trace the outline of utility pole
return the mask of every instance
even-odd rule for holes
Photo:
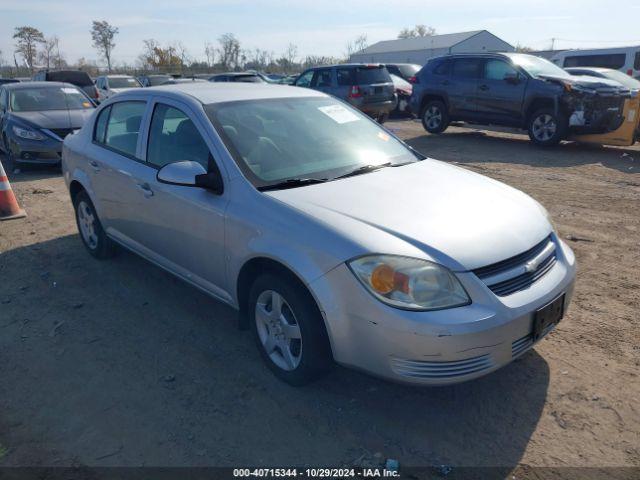
[[[551,50],[554,50],[556,38],[555,37],[551,39]]]

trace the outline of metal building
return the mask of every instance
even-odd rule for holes
[[[514,47],[486,30],[446,34],[423,37],[390,40],[378,42],[350,56],[350,62],[395,63],[413,63],[423,65],[432,57],[453,53],[514,52]]]

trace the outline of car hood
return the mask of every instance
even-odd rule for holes
[[[586,89],[591,89],[599,92],[618,93],[622,94],[629,93],[629,89],[618,82],[613,80],[598,77],[586,76],[572,76],[566,77],[562,76],[540,75],[541,78],[556,82],[582,87]]]
[[[94,110],[90,108],[79,110],[57,110],[33,112],[12,112],[13,116],[29,123],[39,128],[53,129],[76,128],[81,128],[86,120],[92,114]]]
[[[325,223],[340,234],[361,245],[364,250],[393,254],[399,252],[379,250],[381,245],[389,245],[389,234],[421,250],[435,260],[457,271],[470,270],[506,259],[528,250],[550,234],[552,228],[542,207],[534,200],[520,191],[494,180],[458,167],[434,160],[427,160],[399,167],[390,167],[362,175],[310,186],[265,192],[270,196]]]

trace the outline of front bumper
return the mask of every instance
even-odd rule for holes
[[[310,285],[324,315],[334,357],[337,362],[391,380],[406,383],[429,385],[442,385],[456,383],[479,377],[506,365],[532,347],[533,316],[535,311],[560,295],[565,294],[565,310],[569,305],[573,290],[575,275],[575,257],[567,245],[556,239],[558,261],[550,271],[528,288],[505,297],[498,297],[471,272],[456,273],[473,302],[467,306],[431,312],[406,311],[390,307],[375,299],[356,279],[345,264],[337,267]]]
[[[62,142],[51,138],[47,138],[41,141],[29,140],[23,139],[13,135],[8,139],[10,147],[14,161],[22,163],[52,165],[57,165],[61,163]]]

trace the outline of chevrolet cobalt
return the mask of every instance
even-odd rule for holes
[[[297,386],[319,377],[335,361],[391,380],[420,384],[448,384],[476,378],[510,363],[553,329],[565,312],[572,294],[576,267],[573,252],[557,235],[543,206],[522,192],[484,176],[421,155],[354,108],[323,93],[294,87],[235,83],[195,83],[126,91],[104,102],[79,133],[65,139],[62,168],[75,210],[80,236],[90,254],[100,259],[112,256],[116,244],[125,247],[238,310],[241,325],[250,327],[264,361],[279,378]]]

